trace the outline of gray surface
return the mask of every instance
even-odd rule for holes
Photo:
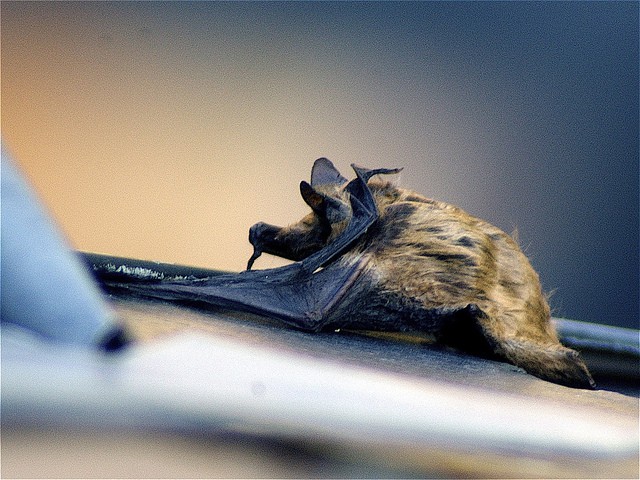
[[[316,455],[324,466],[313,476],[526,476],[615,477],[634,476],[638,466],[638,399],[608,391],[576,390],[545,382],[507,364],[482,360],[406,339],[374,337],[350,333],[309,334],[279,327],[256,317],[180,307],[163,303],[113,298],[115,309],[141,341],[123,355],[103,356],[83,349],[54,347],[2,327],[2,429],[13,433],[9,448],[25,437],[14,433],[32,430],[43,432],[89,428],[105,432],[180,432],[190,439],[218,437],[217,445],[242,438],[305,451],[292,454],[294,465]]]
[[[145,325],[145,318],[150,314],[157,319],[156,325],[148,328],[152,330],[177,324],[184,328],[196,328],[224,338],[231,338],[251,346],[262,346],[323,359],[383,370],[390,373],[500,391],[511,392],[538,386],[545,395],[555,392],[581,399],[584,391],[564,387],[540,380],[528,374],[519,368],[507,363],[481,359],[441,346],[432,344],[428,336],[374,332],[341,331],[311,334],[285,327],[279,323],[254,315],[224,311],[215,308],[178,306],[158,301],[124,298],[113,295],[112,299],[126,315],[132,315],[139,320],[140,325]],[[619,384],[609,377],[610,370],[600,371],[600,364],[591,365],[597,378],[605,388],[610,384],[616,387],[620,386],[628,395],[638,396],[638,369],[632,370],[628,385],[623,381]],[[630,338],[639,336],[637,331],[604,327],[609,334],[609,341],[615,339],[615,333],[624,340],[627,350],[637,348]],[[578,328],[584,333],[584,323],[559,319],[555,319],[565,331],[570,330],[576,337]],[[631,362],[637,365],[638,356],[636,350],[634,356],[622,356],[623,365]],[[619,358],[609,355],[608,360],[615,363]],[[606,344],[603,340],[600,344],[605,351]],[[600,331],[599,325],[592,327]]]

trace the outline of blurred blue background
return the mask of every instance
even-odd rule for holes
[[[251,251],[247,238],[248,227],[257,221],[288,224],[307,213],[296,184],[307,177],[314,158],[327,155],[348,177],[350,162],[372,167],[406,167],[398,182],[431,197],[454,203],[510,232],[517,227],[520,241],[549,292],[555,315],[616,325],[639,325],[638,10],[637,2],[298,2],[185,3],[141,2],[1,2],[2,68],[2,138],[74,245],[82,250],[241,271]],[[279,265],[275,259],[260,259],[258,268]]]

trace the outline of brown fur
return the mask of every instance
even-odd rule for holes
[[[506,233],[450,204],[433,200],[374,177],[368,184],[373,194],[380,216],[366,234],[338,261],[348,263],[363,257],[367,258],[366,274],[332,316],[343,328],[347,317],[352,328],[429,332],[441,342],[475,354],[507,361],[541,378],[574,387],[593,388],[595,384],[578,353],[561,345],[550,321],[550,311],[537,274],[515,241]],[[295,224],[283,229],[260,223],[252,228],[252,242],[263,251],[294,260],[300,260],[331,242],[348,224],[349,216],[331,222],[322,214],[322,198],[329,198],[345,207],[349,205],[346,183],[332,183],[304,191],[302,195],[314,211]]]

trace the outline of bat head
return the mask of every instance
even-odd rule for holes
[[[310,206],[320,223],[330,228],[331,234],[326,238],[327,244],[341,234],[352,221],[354,216],[364,214],[377,215],[377,208],[372,193],[366,184],[372,176],[379,174],[390,174],[398,172],[402,169],[367,169],[351,164],[357,177],[350,181],[343,177],[328,158],[319,158],[314,163],[311,173],[311,184],[302,181],[300,185],[301,194],[305,202]],[[361,207],[358,211],[354,211],[354,201]]]
[[[316,264],[323,265],[335,258],[351,246],[379,216],[375,200],[366,182],[375,174],[397,173],[400,169],[382,169],[370,170],[352,165],[357,177],[350,181],[343,177],[331,162],[325,158],[320,158],[314,162],[311,174],[311,184],[303,180],[300,184],[300,191],[303,198],[312,211],[298,222],[286,227],[278,227],[261,222],[251,227],[249,239],[255,250],[246,267],[251,270],[253,263],[263,252],[298,261],[315,255],[314,260],[309,260],[309,265]]]

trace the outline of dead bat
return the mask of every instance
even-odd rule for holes
[[[354,329],[430,333],[441,343],[478,356],[509,362],[542,379],[577,388],[595,388],[595,383],[578,353],[561,345],[550,321],[550,310],[537,275],[515,241],[503,231],[449,204],[429,199],[380,179],[378,175],[397,173],[399,169],[366,169],[352,165],[357,177],[348,182],[328,159],[320,158],[312,166],[311,183],[301,182],[300,192],[312,211],[297,223],[283,228],[261,223],[251,226],[249,238],[254,250],[245,272],[200,278],[143,279],[102,276],[104,284],[140,295],[174,301],[203,302],[224,308],[249,312],[273,318],[299,329],[315,332],[326,329]],[[296,261],[284,267],[251,271],[253,261],[264,252]]]

